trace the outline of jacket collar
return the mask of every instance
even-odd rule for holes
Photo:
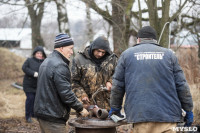
[[[152,44],[162,47],[156,42],[158,41],[153,39],[151,40],[147,39],[149,40],[145,39],[142,39],[141,37],[141,42],[137,44],[133,45],[136,46],[142,44]]]
[[[54,52],[60,56],[63,60],[63,61],[69,65],[70,61],[59,52],[60,51],[54,50]]]
[[[43,59],[39,59],[34,56],[33,55],[33,59],[37,61],[37,62],[41,62],[45,60]]]

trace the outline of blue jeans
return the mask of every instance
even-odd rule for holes
[[[35,97],[35,93],[33,92],[25,92],[27,99],[26,97],[25,106],[25,114],[26,120],[29,118],[34,116],[34,111],[33,113],[34,109],[34,105]]]

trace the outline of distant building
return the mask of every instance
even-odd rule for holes
[[[31,31],[31,29],[29,28],[0,28],[0,47],[6,47],[10,48],[15,47],[20,47],[22,49],[32,49]]]

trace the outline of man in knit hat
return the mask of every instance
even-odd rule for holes
[[[69,61],[70,57],[73,53],[73,40],[66,34],[60,33],[62,34],[57,35],[55,39],[55,43],[54,50],[44,61],[40,66],[38,79],[36,95],[34,107],[34,114],[38,119],[42,132],[47,133],[66,133],[66,121],[68,120],[71,107],[83,116],[87,116],[89,114],[85,108],[84,110],[82,103],[77,99],[75,95],[72,91],[71,84],[71,76],[69,66]]]
[[[108,40],[104,36],[100,36],[94,40],[91,44],[91,45],[85,48],[83,52],[79,52],[75,57],[73,61],[72,72],[72,86],[75,93],[79,99],[80,100],[87,104],[87,103],[91,105],[97,105],[98,107],[110,110],[110,105],[109,101],[110,97],[110,92],[112,85],[112,76],[114,72],[115,67],[117,63],[117,56],[111,51]],[[104,89],[101,89],[106,87],[107,91],[99,91]],[[92,94],[94,96],[93,94],[96,94],[93,100],[92,98]]]
[[[190,89],[186,81],[183,71],[179,65],[176,57],[171,50],[164,48],[157,44],[156,37],[156,32],[151,26],[146,26],[139,30],[138,35],[137,43],[135,46],[128,49],[122,53],[117,65],[115,71],[113,78],[113,85],[111,91],[111,110],[109,113],[110,117],[114,113],[119,114],[122,107],[123,97],[126,92],[125,106],[124,104],[126,117],[128,122],[134,124],[133,133],[147,133],[176,132],[175,130],[176,124],[182,120],[182,108],[186,111],[185,121],[186,120],[185,126],[191,126],[193,119],[193,112],[192,114],[193,104],[192,97],[190,91]]]

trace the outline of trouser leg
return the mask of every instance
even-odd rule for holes
[[[35,93],[31,93],[31,100],[30,111],[31,117],[34,117],[34,107],[35,97]]]
[[[177,124],[175,123],[169,123],[153,122],[144,122],[142,123],[138,123],[134,124],[133,133],[175,133],[177,132],[173,131],[173,128],[176,127]]]
[[[25,114],[26,120],[29,118],[31,113],[30,108],[30,101],[31,103],[30,98],[30,92],[25,92],[26,96],[25,107]]]
[[[33,113],[34,107],[35,93],[29,92],[25,92],[27,99],[26,97],[25,108],[25,114],[26,120],[32,116],[33,116],[34,112]]]
[[[47,121],[40,119],[38,119],[41,130],[42,133],[66,133],[66,125],[64,124],[56,123]]]

